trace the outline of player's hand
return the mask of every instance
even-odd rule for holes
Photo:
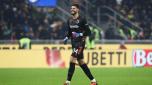
[[[83,33],[72,32],[72,37],[75,38],[82,36],[83,36]]]
[[[66,43],[67,45],[68,38],[69,37],[65,37],[63,41],[65,45]]]

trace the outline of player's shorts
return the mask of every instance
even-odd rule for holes
[[[76,59],[77,57],[77,60],[83,59],[84,57],[83,51],[85,47],[85,41],[79,41],[75,42],[77,41],[73,41],[71,42],[72,46],[72,52],[71,56],[75,57]]]

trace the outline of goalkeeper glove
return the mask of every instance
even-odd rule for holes
[[[75,38],[82,36],[83,36],[83,33],[72,32],[72,37]]]
[[[68,38],[69,37],[65,37],[63,41],[64,41],[64,44],[67,44]]]

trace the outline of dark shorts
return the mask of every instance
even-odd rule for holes
[[[75,57],[76,59],[77,57],[77,60],[83,59],[84,57],[83,50],[84,52],[85,45],[85,41],[79,41],[75,42],[77,41],[73,41],[71,42],[72,46],[72,52],[71,56]]]

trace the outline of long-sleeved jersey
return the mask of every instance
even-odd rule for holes
[[[86,18],[79,16],[77,19],[69,18],[67,22],[68,27],[67,36],[69,39],[70,37],[72,41],[81,41],[82,40],[84,36],[88,36],[91,35],[91,32],[89,28],[88,24],[86,20]],[[82,36],[75,38],[72,37],[72,32],[83,33],[83,36]]]

